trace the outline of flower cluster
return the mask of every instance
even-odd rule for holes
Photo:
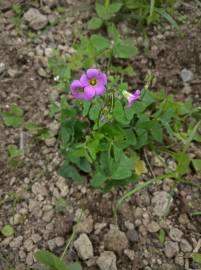
[[[106,74],[99,71],[100,70],[94,69],[88,69],[87,72],[80,77],[80,80],[74,80],[71,84],[70,88],[72,94],[75,98],[90,101],[95,96],[99,96],[103,95],[106,89],[107,79]]]
[[[92,100],[95,96],[101,96],[105,93],[106,89],[107,81],[107,77],[105,73],[99,71],[99,70],[91,68],[87,70],[85,74],[81,75],[80,79],[78,80],[74,80],[71,84],[70,86],[71,92],[74,98],[88,101]],[[141,94],[140,90],[137,90],[132,94],[126,91],[123,91],[123,95],[127,98],[128,102],[128,107],[132,106],[133,102],[140,98],[140,94]]]

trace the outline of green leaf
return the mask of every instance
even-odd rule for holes
[[[196,172],[201,172],[201,159],[193,159],[192,162],[194,168]]]
[[[165,233],[164,229],[160,229],[159,234],[159,240],[161,244],[164,244],[165,240]]]
[[[50,104],[49,107],[49,113],[50,117],[54,117],[56,113],[57,115],[58,111],[59,113],[61,109],[59,105],[55,102],[54,102]]]
[[[133,41],[129,40],[121,40],[115,44],[113,49],[113,53],[115,57],[119,58],[123,58],[128,59],[126,58],[131,58],[137,55],[138,51],[137,47],[135,46]]]
[[[161,143],[162,143],[163,139],[163,131],[160,124],[158,122],[152,121],[152,125],[150,131],[153,138],[155,140]]]
[[[129,122],[127,118],[126,117],[123,107],[120,101],[118,99],[117,101],[116,99],[114,108],[113,113],[113,115],[116,121],[122,124],[127,124]]]
[[[95,103],[97,104],[92,105],[90,108],[89,113],[89,117],[90,119],[95,121],[96,119],[97,121],[101,108],[102,108],[101,103],[97,102]]]
[[[116,13],[121,9],[122,5],[122,3],[118,2],[120,3],[113,3],[108,6],[108,9],[111,16]]]
[[[23,154],[23,150],[22,149],[18,149],[16,145],[8,145],[7,150],[8,148],[8,154],[10,158],[15,158],[21,156]]]
[[[93,30],[99,29],[101,26],[103,22],[100,18],[96,17],[93,18],[88,21],[88,29]]]
[[[103,36],[94,34],[95,35],[92,35],[90,39],[93,46],[97,51],[101,51],[106,49],[109,48],[110,45],[109,40],[104,37]]]
[[[82,114],[83,116],[87,116],[88,113],[90,108],[91,104],[90,102],[83,102],[83,109]]]
[[[114,168],[112,176],[112,179],[118,180],[128,178],[132,176],[132,170],[134,166],[134,164],[133,160],[128,158],[125,154],[122,154],[122,155],[119,162],[114,164],[113,166]]]
[[[7,112],[3,112],[1,113],[5,124],[6,126],[16,128],[21,126],[23,122],[23,113],[24,113],[22,109],[15,104],[12,104],[9,111]]]
[[[193,261],[196,263],[201,264],[201,254],[197,253],[193,253],[192,256]]]
[[[82,171],[86,173],[92,172],[91,171],[91,165],[88,160],[85,159],[85,158],[81,158],[76,161],[78,162],[75,162],[76,166]]]
[[[64,262],[59,259],[61,258],[59,258],[50,252],[45,250],[39,250],[34,253],[34,256],[37,261],[42,264],[49,267],[54,270],[68,270],[68,268],[64,263]]]
[[[116,44],[120,39],[120,35],[116,27],[112,22],[111,25],[110,23],[107,29],[112,38],[115,42]]]
[[[93,176],[90,182],[92,187],[96,188],[101,186],[107,179],[107,176],[104,175],[99,172],[97,172],[97,174]]]
[[[181,176],[188,172],[189,166],[190,161],[189,158],[188,154],[187,154],[183,152],[179,152],[174,155],[177,162],[177,168],[176,170],[179,175],[180,176]]]
[[[70,165],[66,160],[63,165],[61,167],[58,172],[59,175],[65,177],[67,179],[71,178],[73,180],[78,183],[81,183],[83,180],[81,175],[79,174],[77,169],[72,165]]]
[[[77,262],[73,263],[67,266],[68,270],[82,270],[82,269],[81,265]]]
[[[96,3],[96,11],[99,17],[104,20],[107,18],[106,14],[107,10],[106,12],[106,7],[105,6],[98,3]]]
[[[179,30],[179,27],[176,21],[163,9],[155,8],[156,12],[157,12],[165,19],[175,28],[178,30]]]
[[[14,234],[14,230],[12,226],[8,224],[4,226],[1,230],[2,235],[6,236],[4,237],[9,237],[13,235]]]

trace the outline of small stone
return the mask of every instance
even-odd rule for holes
[[[45,56],[48,58],[52,56],[53,54],[53,48],[49,47],[47,48],[45,48]]]
[[[59,177],[58,182],[57,180],[56,185],[59,189],[62,197],[64,197],[69,193],[69,189],[67,184],[66,183],[65,179],[63,177]]]
[[[134,228],[134,224],[129,221],[125,221],[125,227],[129,230],[133,230]]]
[[[173,258],[179,251],[179,247],[178,243],[171,241],[166,241],[165,243],[165,247],[164,251],[166,256],[169,258]]]
[[[86,260],[93,257],[93,247],[91,242],[89,238],[86,234],[81,234],[78,239],[74,242],[74,246],[77,252],[79,257],[84,260]]]
[[[172,202],[172,200],[171,195],[164,191],[159,191],[154,193],[154,197],[152,199],[152,204],[154,205],[154,209],[153,210],[155,215],[156,215],[160,217],[164,216],[167,212],[168,211],[170,206]]]
[[[29,252],[33,250],[34,249],[34,245],[32,239],[27,239],[24,243],[24,248]]]
[[[52,220],[54,212],[53,210],[50,210],[44,213],[42,219],[44,220],[42,221],[49,222]]]
[[[170,238],[174,241],[179,242],[180,241],[183,234],[184,233],[180,230],[176,228],[172,228],[169,233]]]
[[[26,22],[28,22],[29,26],[33,29],[35,30],[39,30],[43,28],[47,25],[48,21],[47,16],[41,14],[38,9],[32,8],[30,8],[24,15],[23,17]]]
[[[23,223],[24,220],[24,216],[18,213],[17,213],[13,216],[15,217],[11,217],[10,222],[10,224],[15,225],[19,225],[17,224]]]
[[[12,78],[13,78],[17,77],[20,73],[20,71],[16,69],[10,68],[8,70],[8,75]]]
[[[180,75],[181,78],[183,82],[188,82],[192,80],[193,79],[193,75],[192,71],[189,70],[185,68],[181,70]]]
[[[47,244],[50,250],[52,251],[56,248],[56,244],[55,239],[51,239],[47,241]]]
[[[50,8],[55,7],[58,5],[58,0],[43,0],[44,4],[50,7]]]
[[[60,247],[64,245],[65,241],[63,237],[57,237],[55,238],[55,242],[58,248],[59,247]]]
[[[190,243],[185,239],[182,239],[180,243],[180,247],[183,252],[191,252],[193,248],[192,247]]]
[[[94,225],[95,233],[97,236],[101,231],[103,229],[108,225],[105,223],[97,223]]]
[[[126,249],[125,248],[124,253],[131,261],[133,261],[135,257],[135,253],[134,250]]]
[[[94,222],[92,216],[87,216],[89,217],[86,217],[79,222],[76,226],[75,231],[79,233],[86,233],[88,234],[92,232],[93,230],[93,224]]]
[[[130,242],[134,243],[139,241],[139,239],[138,232],[134,229],[130,230],[127,231],[127,236]]]
[[[184,88],[183,86],[182,92],[187,95],[188,95],[192,92],[192,88],[191,87],[188,83],[184,83]]]
[[[147,228],[150,233],[155,233],[159,231],[160,229],[160,228],[159,224],[154,221],[152,221],[148,224]]]
[[[123,250],[127,248],[128,246],[128,240],[125,233],[121,231],[118,229],[111,229],[105,236],[104,241],[105,249],[116,252],[119,254],[122,254]]]
[[[22,243],[23,237],[21,236],[17,236],[19,237],[14,238],[12,242],[9,243],[11,244],[9,244],[11,248],[16,249],[20,247]]]
[[[32,241],[35,243],[37,243],[42,239],[40,235],[38,234],[33,234],[31,237]]]
[[[32,265],[34,261],[33,260],[33,253],[31,252],[29,253],[28,254],[26,258],[26,264],[30,266]]]
[[[97,260],[97,265],[99,266],[100,270],[117,270],[116,261],[116,256],[113,252],[109,251],[104,251]]]
[[[5,71],[5,67],[6,67],[4,63],[2,61],[0,64],[0,74],[1,74]]]
[[[177,265],[184,266],[184,257],[182,253],[179,253],[175,258],[175,262]]]
[[[26,268],[26,266],[22,263],[17,264],[15,266],[15,270],[25,270]]]

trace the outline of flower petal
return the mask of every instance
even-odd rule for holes
[[[94,87],[89,85],[90,86],[85,87],[84,90],[84,94],[87,99],[88,100],[92,99],[94,97],[95,93],[95,88]]]
[[[105,86],[104,85],[99,83],[95,88],[95,92],[97,96],[100,96],[104,94],[105,90]]]
[[[82,76],[81,74],[80,81],[83,87],[85,87],[89,85],[90,83],[86,75],[87,74],[83,74]]]
[[[108,84],[107,83],[107,77],[105,73],[101,73],[98,78],[98,81],[104,85]]]
[[[75,80],[71,83],[70,88],[72,92],[77,90],[78,89],[83,87],[80,81],[79,80]]]
[[[86,73],[87,73],[87,75],[88,79],[97,78],[99,74],[99,71],[96,69],[88,69]]]

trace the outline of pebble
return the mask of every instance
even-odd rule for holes
[[[30,266],[32,265],[34,261],[33,260],[33,253],[31,252],[29,253],[28,254],[26,258],[26,264]]]
[[[165,247],[164,249],[165,255],[169,258],[173,258],[179,251],[179,246],[177,242],[170,241],[166,241],[165,243]]]
[[[186,252],[191,252],[193,248],[192,247],[190,243],[185,239],[182,239],[180,243],[180,245],[181,251]]]
[[[155,233],[159,231],[160,229],[160,228],[159,224],[154,221],[152,221],[148,224],[147,228],[150,233]]]
[[[134,250],[126,249],[125,248],[124,253],[131,261],[133,261],[135,257],[135,253]]]
[[[103,229],[108,225],[105,223],[97,223],[94,225],[95,233],[97,236],[101,231]]]
[[[179,253],[175,258],[175,263],[178,265],[183,266],[184,264],[184,257],[182,253]]]
[[[160,217],[165,216],[173,200],[172,199],[170,196],[170,194],[164,191],[158,191],[154,193],[154,197],[152,199],[152,204],[154,205],[154,209],[153,210],[154,214]]]
[[[4,63],[2,62],[0,62],[0,74],[2,74],[5,70],[6,67]]]
[[[177,228],[172,228],[169,233],[170,238],[174,241],[179,242],[180,241],[183,234],[183,232]]]
[[[21,236],[17,236],[19,237],[14,238],[9,244],[11,248],[16,249],[20,247],[22,243],[23,239],[23,237]]]
[[[139,241],[139,239],[138,232],[134,229],[131,230],[131,229],[127,231],[127,236],[130,242],[134,243]]]
[[[64,197],[69,193],[69,189],[67,183],[66,185],[66,181],[63,177],[59,177],[58,181],[56,182],[56,186],[58,187],[60,191],[60,195],[63,197]]]
[[[92,216],[88,216],[84,218],[76,225],[75,231],[79,233],[84,233],[88,234],[92,232],[93,230],[93,226],[94,222]]]
[[[128,240],[125,233],[121,231],[118,229],[110,229],[110,230],[105,236],[104,241],[105,249],[108,250],[116,252],[119,254],[122,254],[123,250],[127,248],[128,246]]]
[[[26,22],[28,22],[29,26],[33,29],[35,30],[39,30],[43,28],[47,25],[48,21],[48,17],[40,13],[38,9],[32,8],[31,8],[26,12],[25,13],[23,17]]]
[[[29,239],[25,240],[25,241],[23,245],[25,249],[29,252],[33,250],[34,248],[33,240],[32,239]]]
[[[52,220],[54,212],[53,210],[50,210],[46,212],[43,214],[42,220],[46,222],[50,222]]]
[[[76,250],[78,255],[81,259],[86,260],[93,257],[94,253],[92,244],[89,238],[86,234],[81,234],[78,239],[74,242],[74,246]]]
[[[63,237],[58,237],[60,236],[57,237],[54,239],[57,246],[58,247],[60,247],[64,245],[65,241]]]
[[[100,270],[117,270],[116,261],[116,254],[115,256],[114,252],[110,251],[104,251],[97,260],[97,265],[99,266]]]
[[[193,75],[192,71],[185,68],[181,70],[180,75],[181,78],[183,82],[188,82],[192,80],[193,79]]]

